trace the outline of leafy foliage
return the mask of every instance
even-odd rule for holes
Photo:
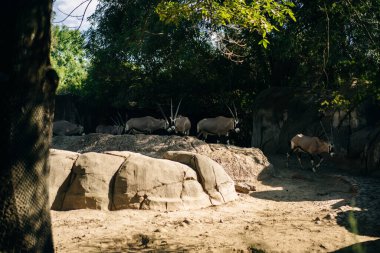
[[[133,102],[138,101],[140,106],[151,106],[158,101],[167,101],[176,96],[181,97],[185,95],[192,96],[206,94],[210,96],[218,87],[224,89],[220,84],[220,77],[222,73],[230,73],[231,63],[219,55],[206,36],[198,27],[193,27],[188,23],[184,23],[180,26],[168,25],[159,22],[159,17],[155,14],[156,3],[149,1],[142,2],[138,1],[104,1],[101,7],[94,17],[98,24],[97,28],[89,31],[89,49],[93,56],[93,65],[91,69],[91,79],[86,90],[94,97],[114,106],[128,106]]]
[[[349,0],[339,1],[314,0],[310,1],[172,1],[102,0],[93,18],[95,25],[87,34],[91,65],[88,78],[82,92],[95,103],[102,106],[130,109],[144,108],[149,112],[158,111],[156,104],[160,102],[167,110],[171,97],[175,101],[184,98],[180,113],[192,116],[195,121],[201,118],[229,114],[225,104],[235,103],[246,130],[240,138],[249,139],[250,117],[255,96],[264,89],[275,86],[306,87],[318,94],[322,109],[349,110],[364,100],[380,101],[380,44],[376,43],[380,40],[380,5],[378,1],[370,0],[353,1]],[[286,22],[296,17],[298,22]]]
[[[89,64],[84,48],[84,38],[78,30],[71,30],[64,26],[52,26],[51,60],[52,65],[58,73],[60,80],[57,92],[59,94],[71,93],[76,94],[80,94],[82,90],[84,82],[87,77],[87,71]]]
[[[284,0],[279,1],[271,0],[260,0],[256,1],[236,0],[214,1],[197,1],[199,0],[173,1],[162,1],[157,7],[157,12],[160,16],[160,19],[168,23],[173,23],[178,24],[183,20],[199,23],[204,25],[209,28],[213,32],[220,32],[221,30],[225,33],[230,28],[237,30],[246,29],[250,32],[254,31],[260,34],[262,38],[258,43],[266,48],[269,42],[266,36],[274,30],[279,30],[277,26],[283,26],[289,17],[295,21],[295,17],[291,9],[294,5],[292,2]]]

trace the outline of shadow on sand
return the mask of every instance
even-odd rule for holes
[[[336,219],[338,225],[344,227],[352,233],[359,235],[378,237],[380,236],[380,180],[375,178],[353,176],[345,174],[344,170],[338,170],[330,164],[325,164],[317,173],[313,173],[310,169],[302,169],[295,163],[291,164],[289,169],[285,168],[285,157],[269,157],[270,162],[274,165],[271,177],[268,177],[268,172],[264,171],[257,178],[265,185],[279,188],[276,190],[256,192],[250,193],[253,197],[278,201],[318,201],[338,199],[343,199],[335,204],[331,207],[336,210],[337,215]],[[334,252],[346,252],[365,253],[380,252],[380,240],[359,243],[340,249]]]
[[[338,250],[331,253],[378,253],[380,250],[380,238],[379,240],[369,241],[364,242],[355,244],[349,246]]]
[[[278,189],[266,191],[255,192],[251,193],[252,197],[277,201],[287,201],[291,202],[296,201],[320,201],[338,199],[348,200],[340,204],[344,205],[350,202],[356,191],[355,186],[344,177],[339,175],[326,173],[322,172],[314,173],[309,169],[300,169],[293,165],[289,169],[285,168],[285,160],[278,157],[268,158],[274,167],[271,172],[264,170],[258,175],[258,180],[264,184]],[[273,176],[268,176],[269,173]]]

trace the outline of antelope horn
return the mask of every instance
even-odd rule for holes
[[[235,113],[235,118],[238,118],[237,111],[236,107],[234,102],[233,101],[233,105]]]
[[[326,131],[325,130],[325,129],[321,120],[320,119],[320,123],[323,131],[329,143],[330,142],[331,143]]]
[[[177,107],[177,108],[174,118],[177,118],[178,113],[182,100],[183,99],[181,99]]]
[[[226,105],[234,119],[235,119],[235,117],[230,107],[226,104]]]
[[[168,120],[160,104],[157,104],[159,108],[159,109],[163,116],[166,121],[168,121]]]
[[[171,100],[171,117],[170,115],[171,119],[173,119],[173,107],[172,98]]]

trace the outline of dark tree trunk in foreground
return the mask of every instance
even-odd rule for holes
[[[0,252],[53,252],[53,246],[50,213],[48,203],[48,189],[47,182],[49,170],[48,165],[48,155],[51,136],[51,123],[54,105],[54,93],[58,82],[58,78],[55,71],[50,68],[49,52],[50,48],[50,29],[52,0],[9,0],[1,2],[0,13],[0,106],[0,148]]]

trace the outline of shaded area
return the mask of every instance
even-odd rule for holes
[[[380,198],[380,179],[376,178],[354,176],[348,175],[345,171],[336,169],[332,162],[326,161],[316,173],[312,173],[310,169],[300,169],[296,159],[292,159],[288,170],[285,167],[285,160],[284,156],[271,156],[269,160],[274,164],[274,169],[272,173],[272,177],[267,177],[264,169],[258,178],[264,185],[283,188],[280,190],[276,190],[256,192],[251,193],[252,197],[277,201],[318,201],[338,199],[343,199],[332,206],[337,214],[336,218],[337,224],[342,226],[354,234],[370,236],[380,236]]]
[[[355,191],[355,186],[345,177],[328,173],[314,173],[309,169],[298,169],[298,164],[293,160],[289,170],[285,168],[285,162],[286,158],[277,156],[270,156],[269,161],[274,165],[273,169],[269,168],[265,169],[259,174],[258,179],[264,185],[281,188],[281,189],[254,192],[250,194],[253,197],[277,201],[287,201],[291,202],[296,201],[320,201],[336,199],[350,199],[353,195]],[[268,174],[273,175],[268,177]]]
[[[380,249],[380,240],[375,240],[373,241],[368,241],[355,244],[349,246],[332,252],[330,253],[378,253]]]
[[[341,210],[338,214],[337,219],[337,223],[342,226],[343,226],[353,233],[361,235],[374,236],[380,236],[380,198],[379,200],[380,192],[380,180],[371,178],[364,177],[356,178],[359,186],[359,194],[348,204],[355,209],[351,210],[345,210],[340,207]]]
[[[345,199],[349,199],[352,195],[351,186],[339,177],[326,177],[326,176],[315,179],[311,179],[295,173],[289,178],[271,178],[265,181],[266,185],[268,183],[275,187],[282,187],[282,190],[275,190],[255,192],[249,194],[253,197],[277,201],[287,201],[291,202],[296,201],[320,201],[344,198]]]

